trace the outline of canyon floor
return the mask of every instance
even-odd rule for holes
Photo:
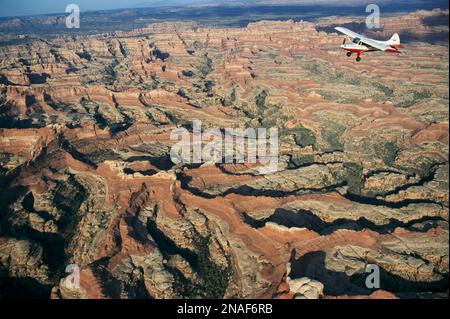
[[[343,37],[333,32],[333,25],[359,25],[352,17],[325,18],[315,22],[297,21],[259,21],[243,27],[206,27],[192,21],[157,23],[131,31],[34,39],[21,45],[0,45],[0,297],[77,298],[448,298],[449,248],[448,212],[449,76],[448,25],[429,23],[435,18],[448,17],[448,10],[419,11],[382,20],[382,30],[369,35],[387,39],[395,32],[409,40],[403,54],[366,53],[359,64],[339,50]],[[278,127],[279,131],[279,172],[262,176],[254,164],[228,164],[174,165],[170,159],[172,129],[183,127],[191,131],[193,120],[201,120],[204,128]],[[377,265],[380,270],[380,289],[366,288],[366,265]],[[80,288],[65,285],[66,266],[73,264],[80,266]]]

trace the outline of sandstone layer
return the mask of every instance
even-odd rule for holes
[[[0,47],[0,286],[0,296],[25,296],[64,298],[408,298],[448,296],[448,142],[448,45],[411,41],[401,56],[378,53],[364,55],[359,64],[339,50],[342,36],[318,30],[314,22],[262,21],[243,28],[206,28],[193,23],[160,23],[130,32],[39,40],[26,45]],[[170,159],[171,133],[174,128],[192,128],[192,120],[201,120],[204,128],[278,127],[279,131],[279,172],[262,176],[255,165],[227,164],[174,165]],[[365,268],[369,263],[381,267],[381,290],[365,287]],[[65,286],[66,266],[72,264],[80,266],[80,289]],[[423,31],[423,11],[416,16],[403,18]]]

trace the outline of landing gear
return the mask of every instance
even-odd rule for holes
[[[349,57],[351,57],[353,54],[354,52],[356,55],[356,61],[359,62],[362,60],[361,57],[361,55],[362,51],[358,50],[352,50],[354,51],[350,51],[346,52],[346,56]]]

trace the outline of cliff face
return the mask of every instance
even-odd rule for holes
[[[187,23],[165,23],[111,35],[60,38],[18,46],[0,46],[0,280],[3,296],[25,295],[60,298],[148,298],[217,297],[234,298],[393,297],[444,296],[448,291],[448,47],[421,42],[408,43],[404,55],[366,54],[359,65],[338,49],[343,37],[318,31],[312,22],[257,22],[245,28],[208,29]],[[201,120],[204,128],[279,127],[279,172],[262,176],[255,165],[211,164],[179,166],[170,162],[170,132],[177,127],[190,127],[193,119]],[[367,289],[364,283],[366,263],[380,266],[382,291]],[[80,265],[81,289],[70,289],[63,283],[66,265]]]

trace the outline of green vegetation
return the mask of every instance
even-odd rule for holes
[[[407,108],[413,106],[415,103],[415,101],[411,100],[405,100],[401,101],[395,104],[396,107],[401,108]]]
[[[434,159],[422,156],[421,156],[414,160],[414,165],[411,170],[413,172],[417,174],[422,177],[426,177],[431,175],[434,171],[437,161]]]
[[[332,176],[333,180],[333,181],[337,182],[346,181],[347,179],[347,171],[345,170],[346,171],[339,169],[330,169],[330,172]]]
[[[348,83],[352,85],[359,85],[361,81],[358,77],[351,77],[350,79],[349,77]]]
[[[419,91],[421,92],[416,91],[413,93],[413,97],[415,101],[417,101],[425,99],[431,98],[432,96],[431,92],[427,91]]]
[[[236,99],[236,90],[234,86],[229,96],[222,98],[221,101],[222,105],[228,107],[232,106],[235,103]]]
[[[197,50],[202,48],[203,46],[202,42],[201,42],[197,40],[195,40],[193,44],[193,47]]]
[[[212,71],[212,60],[206,55],[205,54],[203,62],[200,66],[199,68],[200,72],[204,78],[205,77]]]
[[[262,91],[256,98],[256,104],[259,110],[261,110],[261,111],[265,109],[265,102],[267,97],[267,93],[266,91]]]
[[[389,166],[393,166],[399,150],[399,148],[395,142],[389,141],[382,144],[379,144],[375,145],[375,150],[378,156],[382,158],[384,163]]]
[[[278,110],[276,107],[272,107],[272,108],[267,109],[262,117],[261,123],[262,127],[268,128],[278,126],[278,122],[279,118],[278,114]]]
[[[177,93],[178,96],[185,98],[187,97],[186,94],[185,90],[182,88],[180,88]]]
[[[203,285],[197,288],[208,298],[219,299],[223,297],[228,287],[231,271],[230,266],[226,267],[222,267],[216,264],[211,258],[211,254],[209,248],[210,242],[209,238],[200,237],[197,243],[197,245],[199,252],[197,256],[197,265],[196,270],[203,281]]]
[[[427,90],[422,90],[424,91],[415,91],[411,93],[405,95],[404,99],[397,103],[396,106],[402,108],[407,108],[425,99],[428,99],[432,97],[432,93],[431,92]]]
[[[295,135],[294,137],[296,144],[302,147],[313,146],[313,148],[315,148],[316,142],[316,138],[312,131],[306,128],[302,127],[295,131]]]
[[[99,164],[105,161],[110,160],[120,160],[121,156],[113,151],[112,149],[96,149],[96,150],[90,153],[85,155],[87,159],[96,164]]]
[[[76,234],[78,225],[81,220],[82,216],[80,212],[80,208],[83,202],[89,195],[88,191],[81,185],[73,175],[69,175],[68,179],[58,181],[53,191],[53,205],[57,208],[59,216],[56,223],[60,232],[58,236],[48,236],[45,234],[36,234],[36,240],[46,247],[48,247],[46,254],[50,267],[54,270],[55,276],[58,276],[64,269],[69,257],[66,254],[66,249],[74,235]],[[32,193],[29,193],[27,201],[31,204],[25,204],[28,210],[32,211],[34,198]]]
[[[236,100],[236,89],[234,86],[233,88],[229,98],[232,103],[234,103]]]
[[[359,194],[361,189],[362,183],[362,174],[363,168],[360,164],[356,163],[352,163],[351,162],[347,163],[344,163],[344,167],[346,168],[347,172],[346,180],[348,187],[348,191],[351,193],[355,194]]]
[[[374,85],[377,90],[383,93],[387,97],[393,97],[394,95],[394,90],[393,90],[387,86],[384,85],[380,83],[375,83]]]
[[[308,70],[311,75],[321,75],[322,73],[322,71],[319,64],[316,62],[311,61],[306,64],[305,65],[305,69]]]
[[[80,206],[87,194],[85,189],[81,185],[74,177],[75,176],[70,175],[67,181],[59,181],[54,191],[54,198],[53,198],[55,206],[62,211],[70,213],[68,217],[72,217],[71,215],[77,213]]]
[[[206,80],[204,84],[204,92],[211,92],[211,90],[214,85],[214,83],[212,81],[208,80]]]
[[[228,107],[232,106],[232,103],[229,98],[225,97],[226,98],[221,98],[221,104],[226,107]]]
[[[296,154],[292,156],[289,163],[288,168],[296,168],[305,165],[314,163],[314,156],[312,155],[308,155]]]
[[[147,221],[147,229],[152,238],[154,239],[165,258],[169,258],[169,256],[180,255],[188,262],[197,275],[196,279],[192,281],[187,279],[179,272],[174,272],[177,287],[182,295],[188,298],[204,298],[219,299],[223,298],[228,287],[230,278],[232,273],[230,262],[226,256],[227,261],[226,266],[222,266],[215,263],[211,255],[210,249],[212,237],[204,237],[195,231],[193,239],[194,250],[180,247],[158,227],[154,220],[149,218]]]
[[[340,80],[344,78],[345,76],[345,72],[341,70],[337,70],[331,75],[331,79],[336,80]]]
[[[344,148],[344,144],[340,141],[341,136],[345,133],[346,127],[341,124],[337,123],[330,122],[321,128],[321,134],[323,139],[328,145],[327,151],[342,151]]]

